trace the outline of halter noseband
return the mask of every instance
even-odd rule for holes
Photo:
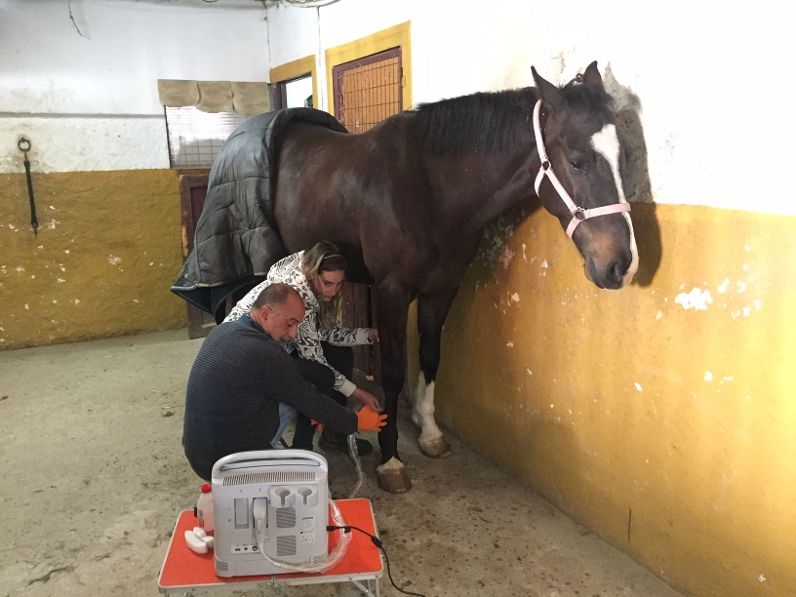
[[[555,174],[546,152],[542,135],[542,129],[540,125],[540,114],[542,102],[540,98],[535,105],[533,115],[533,125],[535,138],[541,164],[534,184],[535,192],[539,197],[539,189],[544,178],[546,175],[573,216],[568,225],[566,231],[567,235],[571,238],[578,225],[583,221],[594,217],[631,211],[630,203],[624,202],[588,209],[577,206]]]

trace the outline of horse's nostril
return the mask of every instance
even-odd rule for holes
[[[617,283],[621,286],[624,276],[628,268],[627,264],[624,260],[618,259],[611,264],[608,273],[610,280]]]

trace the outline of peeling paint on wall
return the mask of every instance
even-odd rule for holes
[[[697,310],[707,310],[709,306],[713,303],[713,299],[709,290],[703,290],[695,287],[688,293],[683,292],[677,295],[674,302],[680,305],[686,310],[694,309]]]

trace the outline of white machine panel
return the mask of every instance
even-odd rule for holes
[[[212,489],[215,523],[215,562],[216,574],[221,577],[276,574],[292,571],[277,564],[282,563],[294,566],[317,565],[327,560],[328,550],[328,464],[323,456],[305,450],[267,450],[236,453],[223,458],[214,465],[212,473]]]

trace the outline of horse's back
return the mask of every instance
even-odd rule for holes
[[[323,238],[343,247],[347,257],[363,263],[362,246],[382,245],[390,238],[397,243],[400,230],[396,202],[400,201],[405,210],[417,194],[407,192],[407,186],[412,184],[416,168],[405,159],[399,142],[387,140],[377,131],[355,134],[344,134],[300,123],[291,123],[283,132],[280,139],[276,182],[276,218],[285,246],[291,251],[307,247]]]

